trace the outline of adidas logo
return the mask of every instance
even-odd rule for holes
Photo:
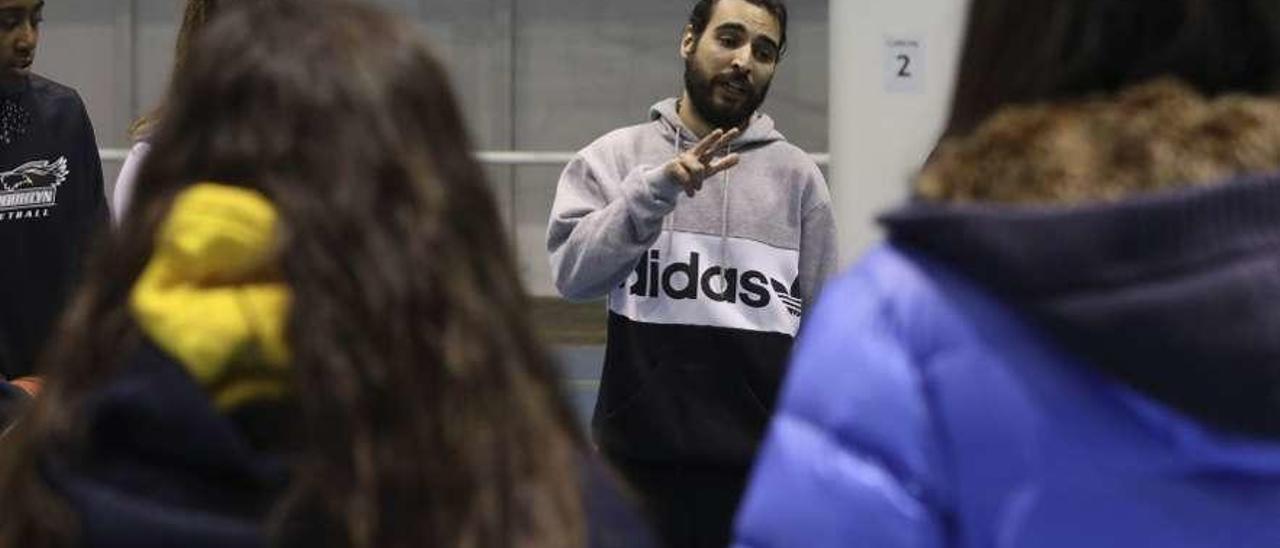
[[[789,286],[783,282],[769,277],[759,271],[713,266],[703,269],[701,254],[691,251],[687,262],[676,261],[663,267],[659,250],[651,249],[637,264],[634,271],[635,279],[628,291],[631,296],[656,298],[661,294],[670,299],[681,300],[706,298],[716,302],[739,303],[754,308],[766,308],[776,298],[792,316],[800,317],[804,303],[798,296],[798,280]],[[627,286],[625,280],[618,288]]]
[[[803,302],[796,294],[798,293],[798,278],[789,288],[779,281],[771,278],[770,280],[772,288],[791,315],[798,317],[801,315]]]

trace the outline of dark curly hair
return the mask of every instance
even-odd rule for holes
[[[781,0],[743,0],[749,3],[763,8],[777,19],[780,30],[779,57],[786,51],[788,13],[785,3]],[[692,31],[695,42],[699,39],[709,23],[715,7],[721,0],[698,0],[690,13],[688,24]]]

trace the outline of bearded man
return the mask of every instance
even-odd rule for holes
[[[772,119],[759,111],[786,46],[786,8],[779,0],[699,0],[682,35],[680,53],[685,62],[683,94],[652,106],[648,122],[612,131],[581,150],[561,175],[547,235],[553,278],[561,294],[572,300],[608,299],[609,317],[605,367],[591,427],[596,445],[638,491],[668,546],[727,546],[733,517],[755,451],[771,414],[787,356],[807,302],[814,300],[822,282],[837,265],[834,225],[826,182],[814,161],[775,130]]]

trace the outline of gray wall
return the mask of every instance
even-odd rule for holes
[[[477,148],[497,150],[576,150],[610,129],[643,120],[649,104],[679,92],[682,65],[678,55],[678,40],[691,0],[378,0],[382,4],[418,22],[452,72],[456,88],[467,111]],[[103,148],[127,148],[129,123],[159,97],[167,79],[181,0],[49,0],[35,70],[78,89],[85,100]],[[790,52],[780,69],[765,107],[792,141],[812,152],[827,151],[828,28],[826,0],[791,0]],[[560,168],[545,167],[491,168],[491,177],[517,249],[526,284],[534,294],[554,294],[547,272],[543,233]],[[107,161],[104,166],[109,188],[120,166]]]

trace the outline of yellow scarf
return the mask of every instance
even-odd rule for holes
[[[289,351],[283,334],[291,294],[276,272],[278,246],[277,213],[266,197],[249,189],[213,183],[198,183],[179,194],[157,235],[154,253],[132,290],[129,307],[146,336],[179,361],[208,392],[217,408],[226,411],[253,400],[281,398],[287,391]]]

